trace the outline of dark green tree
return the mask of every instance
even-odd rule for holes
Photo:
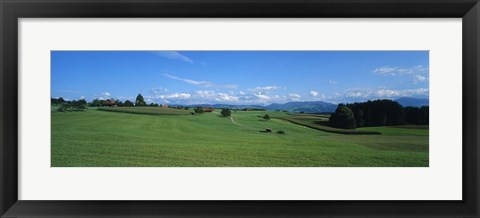
[[[66,102],[65,101],[61,96],[60,98],[56,99],[58,98],[51,98],[51,104],[56,105]]]
[[[195,107],[194,110],[196,114],[203,114],[204,112],[204,108],[199,106],[197,107]]]
[[[404,110],[406,114],[406,117],[405,122],[408,124],[413,124],[417,125],[420,124],[421,120],[421,115],[420,108],[416,107],[405,107]]]
[[[352,110],[346,106],[338,106],[336,110],[331,116],[329,120],[329,125],[332,127],[346,129],[355,129],[356,127],[356,122]]]
[[[270,116],[267,114],[266,113],[263,117],[264,120],[270,120]]]
[[[407,112],[410,113],[410,109],[403,108],[400,104],[396,102],[391,100],[384,99],[382,100],[377,100],[358,103],[349,104],[345,105],[350,108],[354,114],[355,119],[357,128],[361,127],[380,126],[402,125],[409,122],[405,119],[407,119]]]
[[[131,100],[126,100],[123,104],[124,107],[133,107],[134,106],[133,102],[129,101]]]
[[[135,106],[139,106],[141,107],[146,106],[146,102],[144,101],[144,97],[140,94],[138,94],[136,98],[135,105]]]
[[[420,120],[419,124],[424,125],[429,125],[429,106],[422,106],[420,109]]]
[[[365,125],[365,119],[366,117],[364,112],[366,109],[364,104],[355,103],[353,104],[346,105],[350,108],[354,114],[354,115],[356,122],[356,128],[364,127]]]
[[[76,104],[77,109],[82,110],[82,111],[86,109],[88,109],[87,104],[88,104],[86,100],[84,99],[79,100],[77,102],[77,106]]]
[[[90,104],[91,107],[100,107],[101,105],[101,101],[98,99],[94,99]]]
[[[68,101],[66,101],[64,102],[59,105],[59,110],[57,111],[73,111],[73,109],[72,102]]]
[[[228,117],[231,116],[231,110],[227,108],[223,108],[225,109],[222,109],[221,113],[224,117]]]
[[[117,100],[116,103],[117,106],[119,107],[123,107],[124,105],[124,104],[121,100]]]

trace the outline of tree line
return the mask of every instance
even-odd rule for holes
[[[69,111],[82,111],[86,109],[87,109],[87,104],[86,100],[82,99],[78,100],[67,101],[60,97],[61,98],[51,98],[51,103],[59,106],[57,109],[57,111],[62,111],[60,112]]]
[[[128,100],[123,102],[117,98],[117,100],[113,99],[93,99],[90,103],[83,99],[77,100],[66,100],[62,97],[56,98],[51,98],[51,104],[59,106],[57,110],[60,111],[80,111],[88,108],[89,107],[101,107],[105,106],[112,107],[110,106],[123,107],[143,107],[148,106],[153,107],[157,107],[161,106],[157,103],[153,103],[147,104],[144,99],[144,97],[139,93],[136,98],[135,102]],[[189,110],[191,108],[187,106],[178,105],[174,106],[167,106],[172,108]],[[204,107],[198,107],[194,110],[198,113],[204,113]]]
[[[136,98],[135,102],[128,100],[127,99],[124,103],[120,100],[108,99],[106,100],[94,99],[90,102],[86,102],[84,99],[68,101],[61,97],[57,98],[51,98],[51,104],[56,105],[58,105],[63,108],[74,108],[79,109],[81,108],[86,110],[87,106],[92,107],[111,106],[128,107],[132,107],[136,106],[138,107],[147,106],[158,107],[159,105],[160,104],[154,103],[147,104],[144,99],[144,97],[140,94],[138,94]]]
[[[352,129],[363,127],[384,126],[403,125],[407,124],[416,125],[429,125],[429,106],[415,107],[403,107],[397,102],[385,99],[383,100],[377,100],[358,103],[346,104],[339,104],[335,112],[331,116],[329,120],[329,126],[337,128]]]

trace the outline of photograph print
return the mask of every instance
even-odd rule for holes
[[[51,51],[51,167],[429,167],[429,51],[153,51]]]

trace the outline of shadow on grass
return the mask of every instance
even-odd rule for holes
[[[324,126],[329,126],[328,123],[328,121],[321,120],[319,121],[315,121],[312,123]]]

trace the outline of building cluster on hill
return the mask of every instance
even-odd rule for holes
[[[143,96],[139,93],[134,103],[133,101],[127,100],[123,102],[121,100],[111,99],[102,100],[98,99],[94,99],[90,102],[87,102],[83,99],[76,101],[75,100],[71,101],[65,101],[62,97],[58,98],[51,98],[51,105],[59,105],[61,111],[69,110],[80,110],[87,109],[87,107],[125,107],[158,107],[163,108],[182,109],[189,110],[190,108],[189,106],[177,105],[160,104],[154,103],[147,104],[144,100]],[[201,111],[197,106],[198,113],[212,112],[216,110],[212,107],[200,107]]]

